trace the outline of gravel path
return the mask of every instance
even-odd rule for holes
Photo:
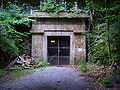
[[[96,89],[95,88],[95,87],[91,85],[87,82],[82,79],[84,78],[80,76],[80,73],[75,71],[76,70],[72,68],[56,67],[47,67],[42,70],[38,69],[36,69],[36,70],[33,74],[22,77],[21,78],[14,81],[12,81],[3,85],[0,85],[0,90],[98,90]]]

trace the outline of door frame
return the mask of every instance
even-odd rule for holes
[[[50,51],[47,52],[48,56],[47,54],[47,58],[49,57],[48,55],[52,56],[50,55],[51,53],[53,57],[55,54],[55,58],[53,58],[52,60],[56,60],[53,62],[50,61],[50,62],[55,64],[56,65],[69,65],[70,64],[70,36],[47,36],[47,43],[48,47],[47,45],[47,50],[52,49],[50,50],[54,49],[55,51],[54,52]],[[66,48],[63,48],[61,47],[69,47],[67,50],[68,52],[64,54],[63,54],[64,52],[62,51],[66,50]],[[56,41],[55,44],[51,44],[51,42],[49,41],[54,40]],[[65,46],[64,45],[64,44],[61,44],[62,42],[63,41],[65,40],[65,44],[66,43]],[[51,59],[52,58],[47,59],[48,61],[51,60]],[[50,47],[54,47],[55,48],[50,48]],[[56,57],[56,52],[57,52],[57,56]],[[63,56],[65,57],[63,59],[62,55]],[[63,53],[59,53],[62,52],[63,52]],[[57,46],[57,50],[56,48]],[[67,46],[66,45],[67,43]],[[55,46],[52,46],[53,45]],[[55,63],[56,62],[58,63]]]
[[[47,47],[47,37],[50,36],[69,36],[70,38],[70,65],[73,64],[74,64],[74,60],[75,48],[75,41],[74,43],[75,40],[73,32],[45,32],[43,36],[44,40],[43,38],[43,59],[47,61],[47,51],[48,53],[47,49],[48,45]]]

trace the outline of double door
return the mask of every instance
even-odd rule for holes
[[[70,61],[70,37],[68,36],[49,36],[47,37],[48,41],[47,39],[48,43],[47,41],[48,46],[47,44],[48,48],[47,47],[48,51],[47,49],[48,52],[47,54],[48,58],[48,61],[53,65],[69,65]]]

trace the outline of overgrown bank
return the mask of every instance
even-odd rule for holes
[[[5,83],[9,81],[12,81],[23,76],[28,75],[34,73],[36,69],[40,69],[41,71],[45,69],[43,68],[50,66],[50,64],[46,61],[39,61],[35,62],[36,64],[35,65],[37,66],[29,68],[26,69],[22,67],[15,65],[11,67],[2,69],[0,69],[0,82],[2,80],[1,84],[2,83]]]
[[[78,65],[73,65],[59,66],[61,67],[72,68],[76,68],[77,73],[78,72],[83,72],[79,75],[82,76],[83,76],[84,79],[92,84],[94,84],[97,88],[98,90],[102,90],[107,89],[107,90],[111,89],[109,90],[115,90],[113,89],[118,90],[119,90],[120,86],[120,68],[116,70],[117,74],[116,72],[116,80],[114,83],[114,71],[113,73],[114,68],[112,67],[104,67],[103,65],[99,65],[91,63],[82,63]]]
[[[7,7],[3,10],[4,9],[0,9],[0,58],[1,56],[0,64],[0,68],[1,68],[7,65],[12,61],[10,60],[14,60],[15,57],[24,53],[26,53],[25,49],[23,48],[25,47],[23,41],[24,43],[24,40],[28,38],[28,35],[30,35],[29,30],[27,33],[26,29],[25,29],[18,31],[16,28],[16,26],[19,26],[18,29],[21,27],[26,27],[30,28],[30,23],[32,20],[26,17],[28,15],[22,11],[24,9],[19,7],[18,6],[11,3],[8,3]]]
[[[81,71],[84,73],[81,75],[85,77],[85,81],[86,80],[92,83],[97,85],[97,84],[101,86],[101,87],[110,88],[114,88],[112,89],[116,88],[118,89],[119,87],[120,89],[120,75],[119,71],[120,73],[120,68],[115,71],[117,72],[115,72],[114,72],[114,68],[109,66],[110,67],[105,67],[100,65],[92,64],[84,64],[80,66],[80,71]],[[115,73],[116,73],[116,78],[115,78],[114,74],[115,76]]]

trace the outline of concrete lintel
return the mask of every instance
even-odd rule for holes
[[[86,31],[80,30],[73,30],[73,33],[76,34],[82,33],[86,33]]]
[[[44,31],[39,31],[41,32],[35,31],[30,31],[30,33],[35,34],[44,34]]]
[[[44,30],[44,32],[73,32],[73,30]]]

